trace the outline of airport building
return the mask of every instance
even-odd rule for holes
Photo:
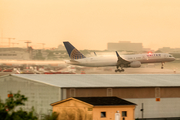
[[[118,51],[116,50],[125,51],[142,51],[143,49],[142,43],[132,43],[129,41],[119,41],[119,43],[107,43],[107,49],[111,51]]]
[[[14,74],[10,75],[0,76],[0,98],[4,101],[7,96],[9,90],[15,93],[20,89],[21,93],[28,97],[28,101],[24,109],[30,109],[33,105],[38,113],[46,113],[53,108],[49,105],[52,103],[72,97],[94,97],[115,96],[136,104],[135,113],[135,118],[145,118],[150,120],[157,118],[176,119],[180,119],[180,113],[179,115],[180,107],[180,74],[117,74],[82,74],[70,74],[72,75],[62,74],[47,75],[41,74]]]
[[[30,60],[32,57],[32,49],[30,46],[27,50],[27,48],[22,48],[14,47],[12,48],[0,48],[0,59],[11,60]]]
[[[168,47],[165,47],[157,49],[162,52],[171,53],[179,53],[180,52],[180,48],[172,48]]]
[[[53,50],[37,49],[32,49],[32,47],[24,48],[12,47],[14,48],[8,47],[10,48],[0,48],[0,60],[59,60],[63,58],[68,58],[68,55],[66,51],[65,50],[57,49]]]

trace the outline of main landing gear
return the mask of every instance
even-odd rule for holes
[[[162,61],[161,66],[162,64],[161,69],[165,68],[164,67],[164,63]]]
[[[124,69],[118,69],[116,70],[114,71],[116,72],[124,72]]]
[[[124,72],[123,65],[124,64],[119,65],[121,66],[121,69],[117,69],[120,67],[118,65],[116,70],[114,71],[116,72]]]

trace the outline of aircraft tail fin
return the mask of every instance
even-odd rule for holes
[[[76,49],[72,44],[67,41],[68,42],[63,42],[66,49],[68,53],[70,58],[73,59],[81,59],[86,57]]]
[[[97,56],[95,51],[94,54],[96,56]]]

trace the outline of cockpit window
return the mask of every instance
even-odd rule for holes
[[[171,55],[169,55],[169,57],[174,57]]]

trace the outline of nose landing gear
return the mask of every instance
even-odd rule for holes
[[[162,61],[161,66],[162,64],[161,69],[165,68],[164,67],[164,62],[163,63]]]

